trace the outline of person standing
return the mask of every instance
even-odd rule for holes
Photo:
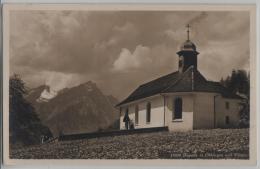
[[[125,126],[126,130],[129,130],[129,123],[130,119],[128,115],[128,111],[126,111],[123,121],[124,123],[125,121]]]

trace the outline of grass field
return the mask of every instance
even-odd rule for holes
[[[44,144],[37,146],[33,146],[25,148],[15,149],[10,149],[10,158],[19,159],[162,159],[160,158],[167,159],[171,158],[180,159],[192,159],[196,158],[209,159],[249,159],[249,129],[213,129],[211,130],[196,130],[188,132],[179,133],[167,132],[162,132],[142,134],[135,134],[111,137],[95,138],[82,140],[70,141],[56,142]]]

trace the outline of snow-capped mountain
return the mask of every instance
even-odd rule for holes
[[[119,111],[113,107],[117,104],[117,100],[112,96],[106,96],[100,91],[95,83],[90,81],[71,88],[66,88],[62,90],[57,92],[51,90],[49,86],[44,85],[37,88],[31,90],[27,96],[27,100],[32,103],[44,124],[45,124],[50,128],[54,135],[58,135],[62,133],[77,133],[92,132],[100,130],[104,130],[112,127],[118,127]]]

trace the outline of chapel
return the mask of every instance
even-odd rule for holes
[[[208,79],[202,75],[198,69],[198,53],[196,46],[190,39],[189,31],[190,26],[188,24],[187,29],[187,40],[181,45],[180,49],[177,53],[178,60],[178,70],[141,85],[134,90],[130,95],[116,106],[120,109],[120,130],[129,129],[124,119],[128,119],[133,122],[135,128],[167,127],[171,131],[186,131],[196,129],[204,129],[221,128],[238,127],[240,118],[239,114],[242,98],[239,96],[230,92],[218,82],[206,80]]]

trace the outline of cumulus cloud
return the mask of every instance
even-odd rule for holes
[[[59,91],[64,88],[68,87],[72,87],[80,84],[93,79],[95,78],[94,76],[90,74],[86,75],[83,75],[71,73],[66,73],[51,71],[45,71],[37,72],[33,71],[30,69],[19,68],[16,70],[21,70],[20,72],[18,71],[19,74],[22,74],[22,79],[27,83],[25,84],[30,84],[29,87],[37,87],[41,85],[48,85],[52,91],[58,92]],[[31,76],[27,76],[28,73]]]
[[[140,68],[146,64],[150,64],[152,60],[151,61],[150,54],[150,49],[147,47],[140,45],[138,45],[132,54],[128,49],[124,48],[122,49],[120,54],[119,55],[118,59],[116,59],[113,65],[113,70],[120,71],[128,71],[128,70]]]
[[[59,72],[50,72],[48,71],[43,73],[46,79],[45,84],[51,87],[52,90],[57,91],[58,91],[66,87],[67,87],[74,85],[70,83],[73,81],[79,81],[79,77],[77,75],[71,74],[66,74]]]
[[[44,90],[41,94],[40,98],[38,98],[38,101],[45,101],[53,98],[57,95],[60,90],[78,85],[84,82],[84,81],[81,80],[85,79],[76,74],[70,74],[66,73],[66,74],[59,72],[47,71],[43,71],[41,74],[42,79],[44,84],[48,86],[49,86],[49,88]]]

